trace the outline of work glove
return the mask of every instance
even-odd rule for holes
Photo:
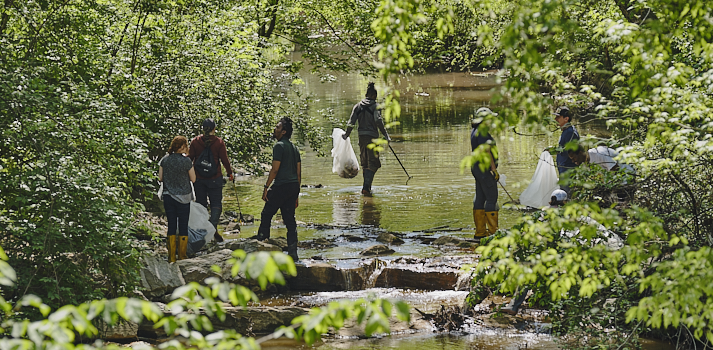
[[[497,170],[498,169],[494,169],[490,171],[491,175],[492,175],[496,182],[499,181],[500,176]]]

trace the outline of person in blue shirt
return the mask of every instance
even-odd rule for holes
[[[557,166],[560,178],[561,179],[563,174],[577,166],[570,158],[567,151],[565,148],[568,143],[580,139],[580,137],[575,127],[571,124],[573,117],[570,109],[566,106],[560,106],[554,114],[555,120],[562,132],[559,141],[559,148],[562,150],[556,155]],[[570,194],[570,187],[565,185],[560,185],[561,189]]]
[[[475,179],[475,194],[473,202],[473,216],[475,227],[475,234],[474,238],[478,240],[493,234],[498,230],[498,206],[497,202],[498,196],[497,183],[499,179],[499,175],[497,171],[497,149],[493,137],[488,133],[479,129],[484,117],[491,115],[498,116],[487,107],[481,107],[476,112],[476,117],[471,123],[472,129],[470,138],[472,152],[481,146],[483,150],[490,159],[489,165],[485,170],[481,169],[479,161],[476,161],[471,168],[471,172]]]

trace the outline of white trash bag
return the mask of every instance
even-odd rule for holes
[[[190,201],[190,213],[188,225],[189,227],[189,231],[194,231],[204,238],[205,242],[203,244],[211,242],[214,238],[216,230],[209,220],[210,216],[207,209],[202,205],[194,201]],[[190,244],[191,238],[189,234],[189,246]],[[201,247],[197,247],[196,251]]]
[[[337,173],[341,178],[352,178],[356,177],[359,171],[359,162],[348,137],[345,141],[341,136],[346,132],[339,128],[334,128],[332,136],[333,138],[333,148],[331,152],[333,159],[333,173]]]
[[[521,204],[535,208],[541,208],[547,206],[551,199],[551,195],[554,190],[559,189],[557,171],[555,167],[553,158],[548,151],[544,151],[540,156],[537,167],[529,185],[522,193],[519,198]]]

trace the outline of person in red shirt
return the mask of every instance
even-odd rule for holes
[[[217,233],[217,227],[222,210],[222,190],[224,185],[223,174],[220,165],[221,162],[225,168],[231,182],[234,178],[233,172],[227,154],[226,146],[222,139],[215,135],[216,125],[213,119],[208,118],[203,122],[202,127],[205,134],[194,137],[190,144],[189,157],[194,163],[208,145],[209,146],[215,161],[218,165],[216,174],[208,178],[201,176],[197,170],[196,175],[197,179],[194,184],[195,193],[197,202],[208,208],[208,202],[210,202],[210,221],[216,229]],[[215,235],[217,239],[220,240],[219,235]]]

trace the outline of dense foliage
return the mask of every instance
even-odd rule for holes
[[[140,202],[154,190],[156,160],[164,154],[174,135],[196,136],[203,118],[212,117],[218,122],[218,134],[225,140],[230,158],[236,166],[256,167],[267,159],[270,132],[279,116],[290,115],[307,141],[320,147],[320,133],[312,126],[305,99],[287,99],[285,92],[294,77],[278,60],[268,59],[269,52],[284,52],[284,44],[266,45],[259,35],[259,21],[246,16],[245,8],[222,1],[7,1],[0,8],[0,219],[3,245],[19,277],[16,285],[5,289],[13,300],[28,294],[40,295],[52,306],[120,295],[133,291],[137,278],[139,249],[131,237],[135,212],[142,209]]]
[[[710,168],[713,124],[711,78],[713,71],[713,26],[710,1],[621,1],[587,2],[563,0],[547,1],[513,1],[512,20],[500,30],[480,30],[484,43],[496,37],[507,76],[500,97],[507,97],[512,106],[501,111],[499,118],[488,122],[492,133],[524,121],[535,128],[546,124],[553,105],[570,104],[579,116],[606,118],[615,135],[608,143],[622,150],[619,160],[635,166],[636,177],[602,172],[594,167],[580,167],[569,176],[577,201],[556,212],[548,212],[543,221],[528,215],[520,225],[478,250],[484,256],[477,269],[486,282],[510,293],[518,286],[530,286],[544,291],[555,303],[549,306],[556,312],[559,331],[600,334],[579,345],[620,346],[637,338],[627,334],[619,338],[606,335],[616,329],[636,333],[658,329],[680,339],[683,347],[713,339],[710,308],[713,295],[710,290],[711,196]],[[620,250],[607,248],[595,227],[581,221],[585,217],[594,218],[626,243]],[[480,6],[495,12],[502,7],[497,1],[479,1]],[[566,232],[578,232],[575,238],[561,236]]]

